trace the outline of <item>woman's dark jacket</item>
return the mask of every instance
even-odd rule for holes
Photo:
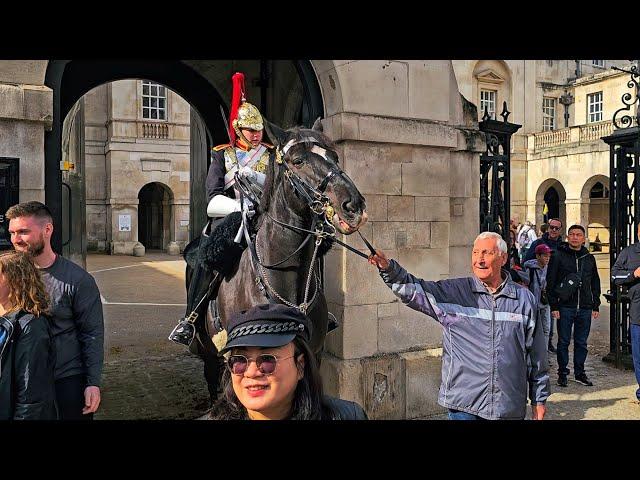
[[[601,288],[595,258],[583,245],[579,251],[571,249],[568,243],[562,242],[556,251],[552,254],[547,273],[547,294],[551,311],[556,311],[561,307],[588,309],[595,311],[599,311]],[[574,293],[568,300],[561,300],[555,292],[556,287],[568,274],[580,272],[582,282],[579,291]]]
[[[51,339],[48,320],[45,316],[36,317],[20,310],[0,317],[0,355],[0,420],[52,420],[57,418],[54,377],[55,357],[54,345]]]
[[[322,396],[322,403],[323,411],[321,415],[321,420],[367,420],[368,418],[364,410],[357,403],[328,396]],[[208,418],[212,420],[250,420],[245,410],[239,411],[223,397],[216,402]]]

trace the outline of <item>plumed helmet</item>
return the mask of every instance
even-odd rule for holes
[[[254,105],[248,102],[243,102],[238,109],[237,117],[233,123],[234,130],[239,134],[238,130],[242,128],[257,130],[261,130],[264,128],[262,115]]]
[[[236,136],[243,138],[240,131],[241,128],[257,130],[262,130],[264,126],[262,116],[257,108],[252,104],[246,101],[245,95],[244,74],[240,72],[236,72],[232,77],[232,96],[229,123],[229,133],[233,143]]]

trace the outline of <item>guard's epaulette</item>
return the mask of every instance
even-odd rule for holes
[[[261,144],[265,146],[265,147],[269,149],[273,149],[274,147],[273,145],[265,142],[261,142]]]
[[[212,148],[215,151],[219,151],[224,149],[230,146],[230,144],[220,144],[222,145],[218,145]]]

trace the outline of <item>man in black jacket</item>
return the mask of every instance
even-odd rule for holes
[[[547,245],[554,252],[556,251],[562,240],[561,235],[562,223],[558,218],[553,218],[549,220],[548,232],[543,233],[543,236],[533,241],[526,252],[522,261],[523,263],[536,258],[535,250],[538,245],[543,244]]]
[[[621,251],[611,271],[611,279],[616,285],[628,287],[628,295],[631,299],[630,314],[630,330],[632,353],[636,378],[639,385],[640,386],[640,241],[627,247]],[[636,390],[636,397],[640,402],[640,387]],[[638,225],[638,238],[640,238],[640,225]]]
[[[587,341],[592,320],[599,318],[600,292],[600,285],[595,258],[583,245],[585,240],[585,229],[580,225],[572,225],[568,231],[568,243],[561,243],[551,259],[547,276],[547,292],[552,316],[557,320],[558,340],[557,350],[558,370],[558,386],[567,387],[567,376],[570,372],[568,368],[568,349],[571,339],[571,332],[573,326],[574,354],[574,374],[577,382],[589,386],[593,385],[585,373],[584,366],[588,352]],[[577,275],[579,280],[568,277],[572,273]],[[564,290],[564,295],[559,293]]]

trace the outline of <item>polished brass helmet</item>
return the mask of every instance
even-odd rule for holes
[[[261,130],[264,128],[262,116],[257,108],[252,104],[248,102],[243,102],[238,109],[237,118],[233,120],[233,127],[237,135],[241,137],[240,128],[256,130]]]

